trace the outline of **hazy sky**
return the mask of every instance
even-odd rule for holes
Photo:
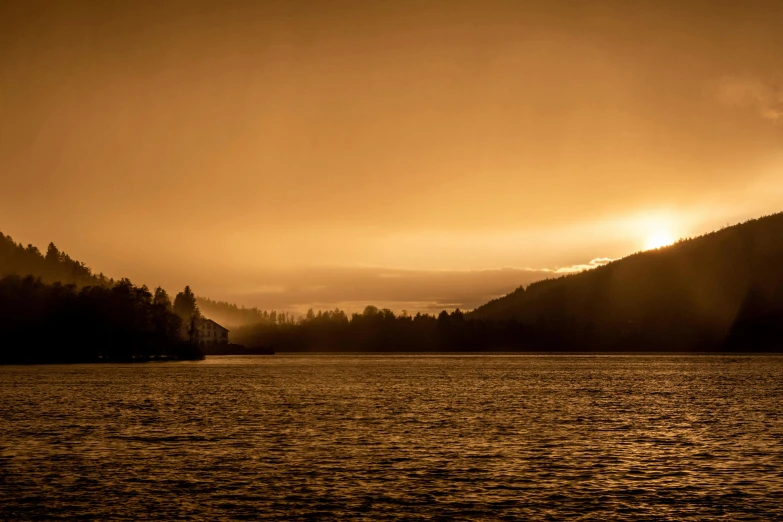
[[[100,272],[174,290],[190,283],[199,294],[267,308],[360,307],[368,302],[411,310],[474,305],[558,270],[633,253],[656,241],[694,235],[783,208],[783,2],[661,1],[577,2],[345,1],[213,2],[178,1],[12,2],[0,2],[0,231],[44,249],[49,240]]]

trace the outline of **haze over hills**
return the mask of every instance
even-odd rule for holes
[[[94,274],[91,268],[85,262],[73,259],[65,252],[60,250],[51,242],[43,254],[36,246],[29,244],[25,247],[22,243],[16,243],[11,237],[0,233],[0,277],[11,275],[27,276],[31,275],[46,284],[59,283],[66,285],[73,285],[78,289],[89,286],[103,286],[110,287],[115,284],[115,280],[106,276],[102,273]],[[206,297],[197,297],[197,304],[204,315],[228,326],[236,326],[264,321],[270,315],[255,308],[239,307],[231,303],[212,300]]]
[[[536,282],[483,305],[468,313],[442,311],[440,315],[396,313],[368,305],[362,313],[347,314],[339,309],[296,317],[289,313],[240,308],[231,303],[199,298],[198,304],[205,315],[232,326],[231,342],[281,351],[470,351],[503,350],[521,351],[618,350],[697,350],[780,351],[783,339],[783,212],[747,222],[661,248],[640,252],[585,272]],[[112,287],[118,284],[102,275],[95,276],[84,263],[75,261],[51,245],[44,256],[34,246],[23,247],[4,235],[0,244],[0,276],[10,273],[40,277],[44,283],[60,282],[78,287]],[[149,292],[144,287],[134,290],[142,296]]]
[[[405,316],[371,307],[349,317],[339,311],[309,316],[292,325],[262,324],[238,329],[234,334],[242,344],[271,346],[274,350],[315,351],[477,351],[494,350],[527,351],[780,351],[783,343],[783,214],[775,214],[657,249],[642,252],[578,274],[540,281],[486,304],[469,313],[442,311],[437,317],[426,315]]]
[[[271,312],[254,307],[248,308],[225,301],[214,300],[203,296],[197,296],[197,303],[199,308],[204,315],[227,327],[232,328],[250,325],[272,321],[276,322],[278,313],[281,317],[285,317],[293,319],[294,315],[287,312]]]

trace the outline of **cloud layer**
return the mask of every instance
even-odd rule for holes
[[[431,313],[446,309],[472,309],[483,303],[512,291],[521,285],[527,285],[537,280],[552,276],[552,271],[512,268],[484,270],[410,270],[364,267],[360,268],[321,268],[269,274],[269,280],[275,281],[274,286],[262,281],[250,286],[251,290],[246,293],[217,296],[211,296],[261,308],[305,312],[308,308],[321,309],[333,309],[337,307],[349,312],[361,310],[368,304],[400,311]]]

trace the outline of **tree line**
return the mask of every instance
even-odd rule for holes
[[[239,327],[232,332],[233,341],[252,347],[265,347],[271,350],[287,352],[422,352],[445,351],[479,351],[495,349],[501,349],[506,327],[482,321],[471,321],[458,309],[451,312],[442,311],[438,316],[419,313],[413,315],[403,313],[398,315],[389,309],[380,309],[370,304],[360,313],[347,314],[341,310],[315,312],[311,310],[304,316],[293,321],[277,322],[270,321]]]

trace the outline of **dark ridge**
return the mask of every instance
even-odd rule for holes
[[[578,330],[589,332],[589,338],[649,344],[674,342],[678,346],[718,346],[753,347],[764,350],[780,348],[780,327],[783,309],[783,212],[719,230],[693,239],[681,240],[671,246],[638,253],[585,272],[537,282],[487,303],[467,315],[471,320],[492,321],[511,321],[552,331],[560,329],[567,332]]]

